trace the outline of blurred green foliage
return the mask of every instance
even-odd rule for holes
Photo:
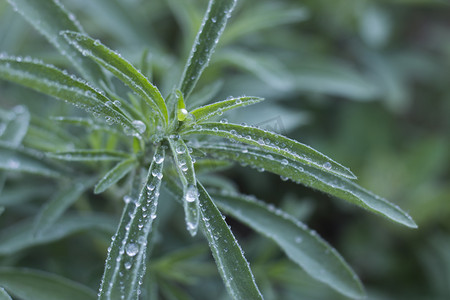
[[[241,0],[209,67],[199,83],[197,98],[218,99],[245,93],[270,99],[254,108],[227,115],[228,120],[243,120],[272,129],[313,146],[348,166],[359,175],[359,184],[398,204],[409,212],[420,227],[415,231],[397,226],[350,206],[340,206],[332,199],[269,174],[237,167],[220,174],[233,179],[240,190],[285,208],[320,233],[322,237],[338,249],[363,280],[370,299],[449,299],[450,295],[450,45],[449,2],[444,0],[389,0],[379,1],[357,0],[315,1],[281,0]],[[177,82],[179,74],[201,20],[207,0],[157,0],[66,0],[62,3],[76,14],[85,30],[139,66],[167,94]],[[221,282],[206,248],[184,234],[181,214],[159,219],[171,232],[155,250],[154,276],[170,279],[162,289],[165,299],[200,299],[206,293],[224,298]],[[96,289],[103,268],[104,256],[112,226],[103,225],[102,231],[84,232],[58,242],[20,252],[16,256],[0,258],[0,265],[32,267],[57,273]],[[252,268],[267,299],[341,299],[339,295],[309,278],[300,270],[290,265],[271,242],[255,235],[231,219],[231,224],[252,263]],[[0,4],[0,52],[37,57],[64,68],[70,68],[61,56],[2,0]],[[31,124],[46,123],[45,117],[73,109],[31,91],[0,81],[0,104],[3,109],[14,107],[17,103],[26,104],[35,114]],[[23,191],[24,195],[8,195],[8,185],[18,184],[14,177],[7,179],[0,201],[0,206],[8,207],[0,219],[1,228],[35,213],[56,187],[44,182],[40,191]],[[87,196],[75,205],[77,210],[87,211],[92,207],[107,211],[119,208],[106,206],[103,196]],[[162,196],[162,213],[174,214]],[[201,90],[219,78],[216,90]],[[187,288],[192,298],[182,298]],[[35,141],[44,151],[46,143]]]

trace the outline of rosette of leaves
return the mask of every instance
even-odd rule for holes
[[[209,5],[178,85],[169,95],[163,96],[157,87],[142,73],[120,55],[85,34],[73,15],[65,10],[58,1],[8,0],[10,4],[53,43],[70,60],[85,80],[35,59],[8,56],[4,53],[0,57],[0,77],[46,94],[76,106],[88,112],[88,118],[64,116],[51,120],[58,123],[74,125],[103,132],[109,139],[105,147],[85,148],[85,143],[75,144],[75,149],[44,152],[22,145],[21,141],[28,127],[29,115],[23,107],[12,112],[5,111],[0,115],[9,133],[1,135],[0,152],[0,166],[2,179],[7,171],[34,173],[49,177],[72,176],[76,183],[65,188],[44,207],[35,224],[34,234],[45,241],[47,230],[83,192],[93,187],[96,195],[112,188],[123,178],[129,178],[126,185],[129,189],[121,218],[109,248],[98,299],[138,299],[148,260],[147,253],[153,242],[152,235],[154,221],[158,215],[158,200],[162,183],[176,198],[184,209],[186,228],[191,235],[203,234],[208,242],[219,272],[230,296],[234,299],[263,299],[249,265],[237,241],[221,213],[229,214],[276,243],[290,259],[308,274],[346,296],[357,299],[364,297],[364,290],[357,276],[339,254],[312,230],[288,214],[252,197],[216,187],[205,187],[197,178],[199,172],[220,169],[227,162],[237,162],[280,175],[284,179],[288,179],[350,202],[408,227],[416,228],[414,221],[400,208],[362,188],[352,181],[356,178],[350,170],[308,146],[284,136],[257,127],[212,121],[226,111],[257,103],[264,99],[256,97],[234,97],[188,110],[185,103],[192,100],[192,93],[200,76],[207,65],[235,5],[235,0],[209,1]],[[66,292],[65,299],[85,299],[95,297],[82,288],[52,277],[6,269],[0,271],[1,292],[26,297],[25,291],[39,292],[41,299],[58,299],[48,286],[56,286]],[[62,162],[75,162],[87,164],[102,161],[116,161],[115,166],[103,174],[92,175],[92,169],[84,168],[75,172]],[[46,284],[34,284],[26,288],[6,274],[13,274],[19,278],[37,278]],[[132,91],[126,98],[117,94],[111,77],[118,79]]]

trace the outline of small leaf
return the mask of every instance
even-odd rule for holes
[[[127,131],[133,130],[136,135],[139,131],[127,116],[123,114],[119,106],[102,94],[102,92],[90,86],[85,82],[58,69],[53,66],[44,64],[42,62],[25,60],[21,58],[4,58],[0,57],[0,78],[14,82],[60,99],[93,113],[105,116],[108,123],[119,123]]]
[[[194,109],[191,113],[195,118],[196,122],[203,122],[215,116],[218,116],[227,111],[236,108],[254,104],[258,103],[264,100],[263,98],[253,97],[240,97],[236,98],[231,98],[218,102],[204,106]]]
[[[153,221],[156,217],[156,213],[162,176],[163,163],[165,155],[165,151],[163,147],[158,147],[155,151],[155,155],[148,172],[145,184],[142,187],[140,179],[135,183],[134,190],[141,186],[137,200],[132,198],[127,201],[118,230],[114,236],[111,246],[111,250],[108,255],[99,295],[99,300],[108,299],[119,299],[130,300],[138,299],[140,292],[140,286],[145,273],[146,263],[147,241],[152,228]]]
[[[45,232],[50,226],[54,224],[57,219],[66,211],[68,207],[78,200],[87,188],[90,187],[90,182],[86,180],[85,182],[81,181],[76,182],[72,183],[70,187],[65,187],[43,206],[39,213],[36,217],[36,223],[34,227],[34,231],[37,236]]]
[[[199,205],[197,184],[194,166],[188,148],[182,139],[169,139],[170,145],[175,162],[176,168],[183,186],[183,202],[187,228],[192,236],[196,235],[198,228],[200,212],[199,211]]]
[[[283,250],[289,258],[300,266],[312,277],[328,285],[343,294],[354,299],[358,299],[363,298],[365,294],[362,285],[357,276],[336,250],[327,243],[314,232],[307,228],[306,225],[294,219],[293,217],[282,211],[269,206],[262,202],[250,197],[238,194],[224,193],[213,193],[213,196],[220,208],[231,214],[234,217],[243,222],[259,233],[275,241]]]
[[[199,194],[202,229],[209,243],[211,250],[216,262],[220,274],[231,297],[236,300],[263,299],[263,298],[255,282],[255,279],[250,268],[249,264],[245,258],[243,252],[238,243],[221,214],[205,189],[199,183]]]
[[[236,4],[236,0],[210,0],[203,22],[194,42],[193,47],[183,73],[179,89],[187,100],[188,99],[203,71],[208,64],[211,56],[215,49],[217,43]]]
[[[49,164],[42,160],[41,152],[39,152],[21,147],[16,149],[5,143],[0,143],[0,170],[4,170],[8,171],[29,173],[34,174],[51,177],[60,177],[61,175],[58,170]]]
[[[70,161],[89,161],[93,162],[102,161],[111,161],[122,160],[126,158],[130,158],[129,154],[124,152],[105,150],[86,150],[82,150],[70,151],[50,153],[47,153],[47,156],[61,160]]]
[[[284,179],[290,179],[296,182],[350,202],[375,213],[380,214],[396,222],[412,228],[418,227],[408,214],[395,205],[384,199],[375,195],[349,180],[306,165],[274,153],[268,153],[257,148],[240,145],[209,144],[198,148],[202,151],[214,155],[219,158],[232,160],[251,165],[279,175]]]
[[[0,233],[0,255],[10,255],[22,250],[35,246],[50,243],[62,239],[79,232],[96,229],[112,233],[115,225],[117,221],[109,217],[99,214],[88,214],[80,216],[72,215],[67,215],[56,222],[41,234],[35,237],[34,227],[35,221],[34,219],[28,219],[12,226],[3,229]]]
[[[9,294],[8,294],[4,288],[0,287],[0,300],[12,300],[12,299]]]
[[[73,49],[69,44],[59,33],[63,30],[69,30],[83,32],[83,30],[73,14],[66,10],[59,1],[50,0],[46,1],[26,0],[8,0],[9,4],[24,17],[25,20],[31,24],[53,44],[60,52],[68,58],[81,74],[91,81],[98,83],[101,81],[106,82],[106,77],[100,68],[89,60]]]
[[[231,139],[258,147],[280,155],[284,156],[293,160],[333,174],[353,179],[357,177],[349,170],[321,153],[306,145],[278,134],[257,128],[245,125],[218,123],[204,123],[200,125],[196,125],[192,128],[188,128],[181,131],[180,134],[205,134],[218,136]]]
[[[131,157],[131,158],[123,160],[116,165],[109,171],[105,175],[95,186],[94,191],[95,195],[101,193],[117,182],[130,172],[136,165],[136,157]]]
[[[2,267],[0,269],[0,285],[7,289],[11,294],[22,299],[45,300],[77,300],[84,299],[82,300],[96,299],[95,292],[90,289],[89,288],[78,283],[57,275],[49,273],[27,269]]]
[[[98,40],[94,40],[87,36],[76,32],[65,31],[63,34],[69,43],[75,46],[76,49],[85,56],[89,57],[111,72],[126,84],[146,101],[146,103],[159,112],[163,119],[167,125],[168,119],[168,113],[166,105],[162,96],[158,89],[148,81],[148,79],[143,75],[127,61],[119,55],[102,44]]]

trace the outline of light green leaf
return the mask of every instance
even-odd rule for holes
[[[124,127],[125,131],[131,134],[140,134],[140,131],[121,110],[113,101],[111,101],[98,90],[90,86],[85,82],[58,69],[53,66],[44,64],[38,61],[25,60],[21,58],[5,58],[0,55],[0,78],[14,82],[60,99],[93,113],[105,116],[108,123],[118,123]]]
[[[218,116],[227,111],[232,109],[249,105],[255,104],[264,100],[263,98],[255,97],[238,97],[236,98],[231,98],[194,109],[191,113],[195,118],[195,121],[199,123],[206,121],[214,116]]]
[[[254,198],[238,194],[224,193],[212,193],[213,197],[219,207],[237,219],[243,222],[259,233],[275,241],[283,250],[289,258],[300,266],[312,277],[328,285],[343,294],[354,299],[358,299],[363,298],[365,294],[362,285],[357,276],[336,250],[328,244],[313,231],[309,230],[305,225],[283,211],[271,207],[260,201],[255,200]]]
[[[269,28],[286,24],[301,22],[307,19],[309,14],[305,8],[291,7],[285,7],[276,2],[270,2],[267,4],[254,3],[258,5],[256,5],[250,9],[245,10],[241,16],[226,29],[220,42],[223,44],[229,43],[246,35]]]
[[[85,149],[87,150],[81,149],[83,150],[67,151],[63,152],[47,153],[47,156],[58,159],[68,161],[90,161],[94,162],[101,161],[111,161],[122,160],[126,158],[130,158],[129,154],[124,152],[105,150],[107,149],[97,150],[93,150]]]
[[[168,113],[166,105],[162,96],[158,89],[148,81],[148,79],[143,75],[127,61],[118,54],[102,44],[98,40],[94,40],[87,36],[76,32],[65,31],[63,35],[67,40],[71,44],[83,55],[91,58],[99,64],[110,71],[144,99],[148,105],[158,111],[163,120],[168,124]]]
[[[126,175],[136,166],[137,162],[135,157],[131,157],[131,158],[123,160],[116,165],[109,171],[105,175],[95,186],[94,191],[95,195],[101,193],[107,189],[111,186],[116,183]]]
[[[210,159],[200,159],[195,162],[194,166],[196,174],[200,174],[212,172],[222,171],[231,167],[232,165],[230,162],[222,160]]]
[[[214,51],[218,41],[235,6],[237,0],[210,0],[207,11],[200,29],[197,35],[192,49],[180,82],[179,89],[187,100],[188,99],[203,71],[208,64],[211,56]]]
[[[91,186],[90,181],[86,180],[84,181],[78,180],[77,182],[73,182],[68,188],[67,186],[63,188],[49,201],[44,205],[36,217],[36,222],[34,228],[35,235],[39,235],[45,233],[46,230],[55,223],[55,222],[74,202],[78,200],[87,188]]]
[[[12,300],[12,299],[9,294],[8,294],[4,288],[0,287],[0,300]]]
[[[141,282],[145,273],[147,245],[148,237],[152,229],[153,220],[155,219],[162,176],[163,163],[165,156],[165,151],[163,147],[158,147],[155,151],[154,157],[148,172],[145,184],[142,186],[140,180],[136,180],[134,190],[141,189],[136,200],[134,192],[125,207],[119,227],[113,238],[110,251],[106,261],[105,271],[100,289],[99,300],[108,299],[126,299],[124,300],[138,299]]]
[[[104,74],[100,68],[89,60],[73,49],[65,39],[59,34],[63,30],[69,30],[83,32],[83,30],[73,14],[66,10],[59,1],[49,0],[8,0],[12,7],[22,15],[26,21],[30,23],[54,45],[59,51],[59,52],[67,57],[77,69],[83,75],[92,82],[99,83],[101,80],[106,82]]]
[[[227,224],[223,219],[221,214],[207,192],[200,183],[198,184],[201,216],[201,221],[202,229],[209,243],[211,250],[216,262],[220,274],[231,297],[236,300],[248,300],[263,299],[263,298],[255,282],[255,280],[249,265],[243,254],[242,250]]]
[[[258,147],[259,148],[284,156],[293,160],[324,171],[333,174],[353,179],[357,177],[349,170],[321,153],[306,145],[281,135],[265,130],[254,127],[243,125],[220,123],[211,123],[206,123],[182,130],[180,133],[184,135],[191,134],[208,134],[231,139]]]
[[[182,139],[173,139],[169,138],[169,141],[178,174],[183,186],[183,203],[185,212],[185,216],[187,228],[191,235],[195,236],[197,232],[200,216],[197,183],[194,166],[188,148]]]
[[[0,267],[0,285],[7,289],[11,294],[26,300],[82,300],[96,299],[95,292],[90,289],[89,288],[78,283],[57,275],[40,271],[18,268]]]
[[[257,148],[240,145],[209,144],[199,147],[201,151],[214,155],[222,159],[227,159],[250,165],[280,175],[284,179],[290,179],[296,182],[350,202],[375,213],[380,214],[396,222],[412,228],[418,227],[409,215],[394,204],[364,189],[350,180],[323,171],[274,153],[268,153]]]
[[[28,109],[24,106],[17,106],[8,111],[8,121],[4,130],[0,130],[0,140],[4,141],[8,143],[12,146],[16,147],[20,145],[28,129],[30,119],[30,115]]]
[[[31,150],[21,147],[17,149],[9,145],[4,143],[0,143],[0,170],[4,170],[8,171],[29,173],[34,174],[51,177],[59,177],[62,175],[54,167],[42,160],[41,153],[36,151]]]
[[[0,255],[10,255],[22,250],[35,246],[45,244],[59,240],[78,232],[96,229],[112,233],[117,220],[98,214],[87,215],[80,215],[82,216],[72,215],[67,215],[56,222],[41,234],[35,237],[34,225],[36,220],[32,219],[28,219],[19,223],[4,229],[0,233]]]

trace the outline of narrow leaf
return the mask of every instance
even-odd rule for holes
[[[148,81],[148,79],[127,61],[118,54],[102,44],[98,40],[94,40],[85,35],[75,32],[65,31],[64,36],[68,42],[76,47],[77,50],[85,56],[89,57],[96,61],[97,63],[110,71],[144,99],[149,105],[157,110],[167,125],[168,119],[168,113],[166,105],[162,96],[158,89]]]
[[[219,123],[204,123],[200,125],[194,125],[194,127],[183,130],[180,134],[205,134],[218,136],[231,139],[258,147],[258,148],[268,150],[276,154],[284,156],[293,160],[324,171],[330,173],[349,178],[354,179],[355,175],[349,170],[321,153],[306,145],[278,134],[254,127],[243,125]]]
[[[130,120],[113,101],[111,101],[100,91],[90,86],[85,82],[58,69],[53,66],[45,64],[39,61],[25,60],[21,58],[5,58],[0,55],[0,78],[14,82],[60,99],[93,113],[104,116],[109,124],[118,123],[130,134],[141,134],[140,130]]]
[[[202,151],[222,159],[227,159],[250,165],[280,175],[284,179],[290,179],[296,182],[350,202],[375,213],[380,214],[396,222],[415,229],[417,226],[410,216],[397,206],[382,198],[364,189],[350,180],[320,170],[274,153],[268,153],[257,148],[240,145],[209,144],[198,148]]]
[[[100,289],[99,300],[106,299],[126,299],[124,300],[138,299],[140,292],[140,286],[145,273],[146,263],[147,241],[152,228],[153,221],[156,217],[156,212],[162,176],[163,163],[165,155],[165,151],[163,147],[158,147],[155,151],[155,155],[148,172],[145,184],[141,188],[137,200],[129,199],[124,211],[121,222],[111,245],[111,250],[108,254],[105,270]],[[139,180],[136,186],[140,186]]]
[[[191,52],[183,73],[180,83],[180,90],[186,99],[188,99],[203,71],[208,64],[211,56],[214,51],[216,46],[230,16],[236,4],[236,0],[210,0],[203,22],[194,42]]]
[[[43,234],[49,227],[53,225],[56,221],[74,202],[78,200],[87,188],[91,186],[89,180],[84,182],[80,180],[74,183],[69,187],[65,187],[43,206],[39,213],[36,217],[36,222],[34,227],[34,231],[36,235]]]
[[[3,229],[0,233],[0,255],[10,255],[22,250],[35,246],[50,243],[67,237],[73,234],[84,231],[97,229],[102,231],[113,232],[116,221],[113,219],[100,214],[88,214],[80,216],[72,215],[67,215],[56,222],[41,234],[35,237],[34,227],[35,221],[34,219],[28,219],[12,226]]]
[[[40,271],[18,268],[0,267],[0,285],[7,289],[11,294],[22,299],[45,300],[77,300],[84,299],[82,300],[96,299],[95,292],[90,289],[89,288],[78,283],[57,275]]]
[[[222,171],[227,169],[231,167],[232,165],[230,162],[222,160],[210,159],[200,159],[202,160],[197,160],[194,165],[196,174],[200,174],[212,172]]]
[[[123,160],[116,165],[109,171],[105,175],[96,185],[94,189],[94,193],[97,194],[101,193],[117,182],[130,172],[136,165],[136,157],[131,157],[131,158]]]
[[[0,300],[12,300],[12,299],[9,294],[8,294],[4,288],[0,287]]]
[[[59,152],[51,153],[47,153],[47,156],[61,160],[70,161],[90,161],[94,162],[101,161],[111,161],[122,160],[126,158],[130,158],[129,154],[124,152],[105,150],[90,150],[82,150]]]
[[[60,177],[61,175],[58,170],[49,164],[42,160],[42,156],[40,156],[41,153],[21,147],[16,149],[8,144],[0,143],[0,170],[29,173],[34,174],[38,174],[43,176],[54,177]]]
[[[300,266],[312,277],[328,285],[334,289],[347,296],[356,299],[363,298],[365,294],[362,285],[357,276],[336,250],[314,232],[307,228],[306,225],[294,219],[293,217],[282,211],[269,206],[262,202],[250,197],[238,194],[224,193],[214,193],[213,196],[217,204],[222,209],[229,213],[234,217],[243,222],[262,235],[274,240],[283,250],[289,258]]]
[[[0,140],[4,141],[8,143],[12,146],[16,147],[20,145],[28,129],[30,119],[30,115],[28,109],[24,106],[16,106],[9,111],[8,118],[9,119],[4,129],[0,131]]]
[[[194,166],[188,148],[182,139],[169,139],[170,145],[178,173],[183,186],[183,202],[185,213],[186,224],[188,230],[192,236],[196,235],[198,228],[200,214],[199,207],[197,184]]]
[[[238,300],[263,299],[263,298],[257,286],[249,265],[243,254],[243,252],[238,243],[221,214],[205,189],[199,183],[199,193],[202,229],[209,243],[211,250],[216,262],[220,274],[226,286],[228,292],[233,299]]]
[[[204,106],[194,109],[191,113],[195,118],[196,122],[203,122],[215,116],[218,116],[227,111],[236,108],[258,103],[264,100],[263,98],[253,97],[239,97],[237,98],[231,98],[218,102]]]
[[[12,7],[22,15],[26,21],[30,23],[34,27],[50,41],[59,51],[59,52],[67,57],[77,69],[83,75],[92,82],[98,83],[102,80],[106,82],[104,74],[100,68],[89,60],[73,49],[65,39],[59,34],[63,30],[69,30],[83,32],[83,30],[73,14],[66,10],[59,1],[51,0],[41,1],[43,0],[8,0]]]

